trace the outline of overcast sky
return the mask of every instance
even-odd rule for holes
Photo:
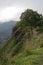
[[[22,12],[23,11],[28,8],[31,9],[35,10],[43,14],[43,0],[0,0],[0,22],[3,22],[11,20],[19,20],[20,15]]]

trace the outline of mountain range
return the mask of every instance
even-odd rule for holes
[[[5,40],[11,35],[13,26],[15,25],[16,21],[7,21],[9,22],[0,23],[0,44]]]

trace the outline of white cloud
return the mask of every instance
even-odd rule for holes
[[[43,14],[43,6],[42,8],[43,4],[43,0],[0,0],[0,21],[2,22],[7,21],[12,19],[17,20],[18,20],[20,15],[23,10],[28,8],[31,9],[35,10]]]
[[[22,11],[24,10],[17,7],[7,7],[5,8],[1,11],[0,12],[0,20],[1,22],[8,21],[13,19],[15,20],[18,19],[16,20],[20,19],[18,18],[21,12]],[[18,16],[18,14],[19,14],[19,15]]]

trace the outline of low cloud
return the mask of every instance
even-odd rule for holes
[[[31,9],[35,10],[43,14],[43,7],[42,9],[43,4],[43,0],[0,0],[0,22],[13,19],[18,20],[19,20],[19,18],[21,14],[21,12],[28,8]]]

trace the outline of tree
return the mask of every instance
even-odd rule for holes
[[[40,26],[42,18],[42,15],[38,13],[37,12],[30,9],[25,10],[21,15],[20,18],[21,21],[26,23],[26,25],[29,25],[31,29],[32,32],[32,28],[35,27]]]

